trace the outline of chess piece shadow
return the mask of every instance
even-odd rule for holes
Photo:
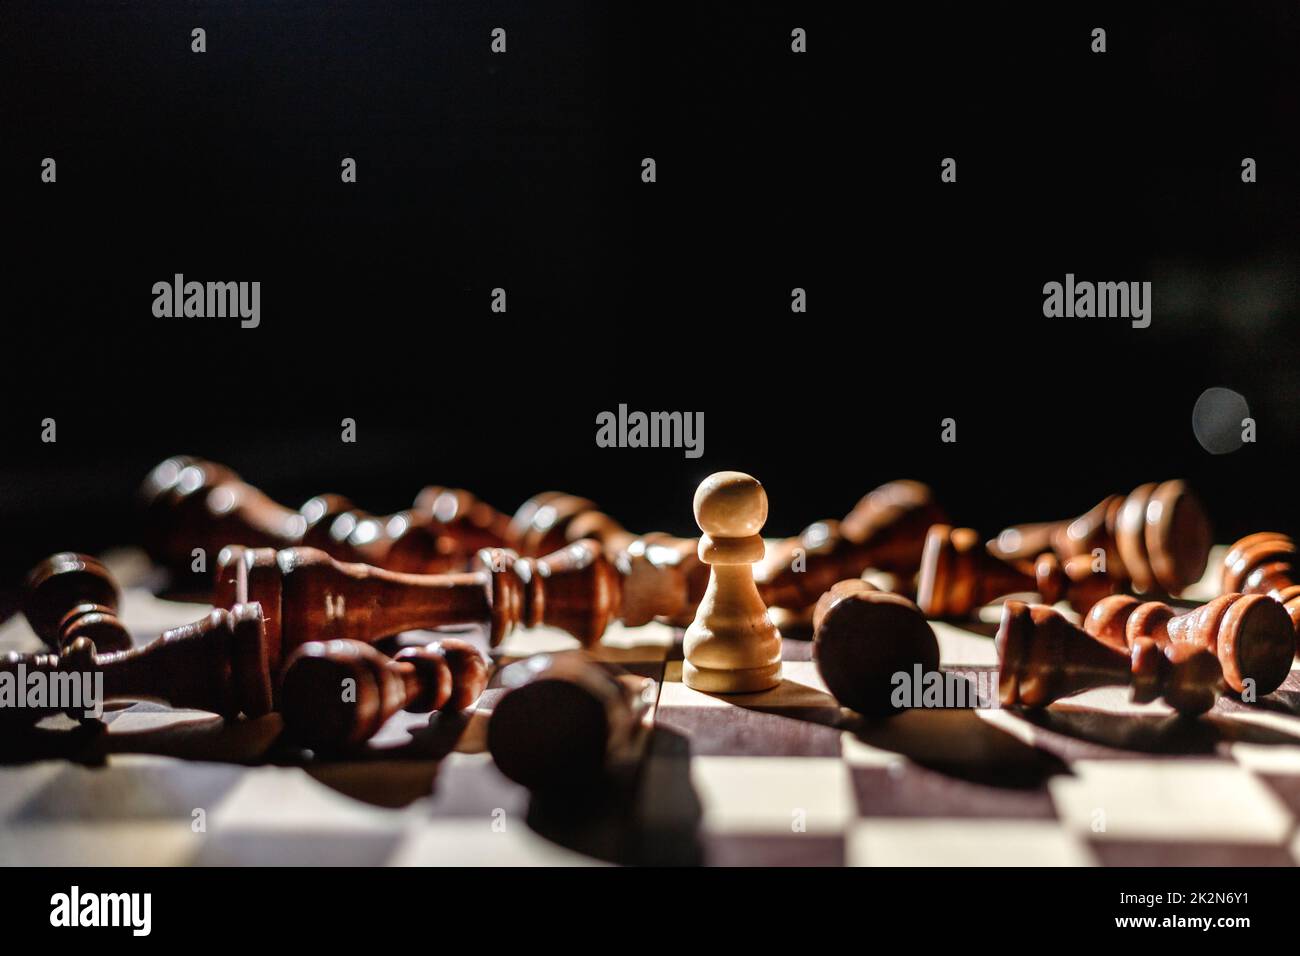
[[[706,694],[737,708],[826,726],[835,726],[841,723],[847,713],[830,693],[784,676],[778,684],[770,690],[747,694]]]
[[[384,809],[402,809],[421,799],[428,797],[436,782],[439,765],[437,761],[412,759],[377,763],[372,760],[362,760],[309,763],[303,766],[303,771],[318,783],[350,799]]]
[[[87,766],[97,766],[105,763],[107,727],[101,720],[77,721],[62,715],[57,715],[35,723],[16,722],[0,724],[0,765],[15,765],[53,759],[61,759]]]
[[[1292,716],[1300,716],[1300,690],[1284,686],[1250,704],[1233,695],[1226,695],[1221,699],[1220,706],[1230,712],[1240,712],[1261,711]]]
[[[814,636],[811,619],[805,617],[797,620],[781,620],[780,629],[783,640],[807,643],[812,641]]]
[[[147,702],[140,702],[106,716],[105,748],[107,753],[130,753],[166,756],[189,760],[246,764],[263,762],[271,754],[283,728],[279,714],[271,713],[258,718],[225,720],[221,716],[204,711],[175,709]],[[139,723],[138,727],[127,727],[128,722]]]
[[[472,712],[437,712],[407,728],[408,740],[394,745],[383,745],[371,740],[355,746],[312,754],[285,742],[284,763],[302,766],[306,773],[318,782],[350,798],[384,808],[399,809],[428,796],[437,786],[437,778],[444,759],[455,750],[473,719]]]
[[[691,748],[689,737],[663,727],[655,727],[649,742],[646,758],[640,773],[631,848],[631,861],[641,865],[662,866],[691,866],[704,864],[705,855],[700,838],[702,805],[690,776]]]
[[[525,821],[536,833],[564,848],[611,863],[630,864],[635,862],[630,856],[629,842],[632,836],[632,807],[635,790],[630,780],[595,781],[588,786],[561,787],[532,793],[529,798]]]
[[[58,758],[84,764],[102,764],[113,753],[147,754],[181,759],[244,764],[262,762],[270,755],[283,725],[276,713],[252,720],[228,720],[204,711],[174,709],[148,702],[122,703],[107,706],[101,720],[78,721],[57,714],[36,724],[4,725],[0,738],[0,763],[19,763]]]
[[[687,738],[665,728],[655,728],[647,741],[645,758],[633,772],[571,786],[559,786],[533,792],[528,799],[525,821],[537,834],[562,847],[610,863],[622,865],[691,866],[704,862],[699,836],[701,805],[690,779],[690,747]]]
[[[1217,710],[1200,716],[1115,714],[1102,711],[1050,707],[1041,710],[1020,712],[1020,717],[1042,729],[1116,750],[1155,754],[1196,755],[1213,755],[1222,747],[1237,742],[1271,745],[1296,745],[1298,737],[1273,728],[1236,720]]]
[[[988,621],[977,618],[973,618],[968,620],[963,620],[959,622],[949,622],[958,624],[962,629],[991,639],[996,636],[999,626],[998,621]]]
[[[1034,789],[1043,786],[1050,777],[1071,774],[1069,766],[1057,755],[1026,743],[1004,730],[980,718],[974,709],[948,708],[916,708],[883,718],[852,717],[847,726],[862,743],[901,755],[919,765],[943,774],[983,785],[1011,789]]]

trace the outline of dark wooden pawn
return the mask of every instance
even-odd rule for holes
[[[1265,595],[1226,594],[1184,614],[1161,602],[1142,602],[1128,595],[1110,596],[1093,607],[1083,623],[1087,633],[1118,648],[1131,647],[1137,639],[1150,639],[1163,649],[1185,646],[1201,649],[1218,659],[1226,685],[1238,693],[1244,692],[1251,681],[1254,695],[1263,696],[1277,689],[1288,676],[1295,649],[1294,633],[1289,616],[1278,602]]]
[[[1183,644],[1162,649],[1155,640],[1140,637],[1124,648],[1093,636],[1076,626],[1051,607],[1010,600],[1004,605],[996,642],[999,658],[999,699],[1004,707],[1044,708],[1055,701],[1097,687],[1115,685],[1131,687],[1134,700],[1147,702],[1161,698],[1181,714],[1197,715],[1210,709],[1221,692],[1224,677],[1216,657],[1204,649]]]
[[[417,713],[447,710],[461,711],[473,704],[488,683],[488,663],[473,645],[458,639],[450,638],[421,647],[406,647],[392,659],[367,644],[349,640],[313,641],[300,646],[288,659],[280,694],[280,708],[291,737],[316,750],[352,747],[373,737],[388,719],[400,710]]]
[[[1297,546],[1289,536],[1275,532],[1260,532],[1241,539],[1232,545],[1225,558],[1221,574],[1221,593],[1266,594],[1282,603],[1290,617],[1300,643],[1300,575],[1297,571]]]

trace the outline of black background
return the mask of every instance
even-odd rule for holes
[[[547,487],[588,495],[632,528],[690,532],[694,485],[714,469],[747,469],[768,486],[773,535],[846,511],[866,489],[895,476],[929,480],[956,519],[992,531],[1012,520],[1065,516],[1144,481],[1186,476],[1207,500],[1221,540],[1264,527],[1295,531],[1300,187],[1300,6],[1286,0],[1260,4],[836,5],[725,3],[10,3],[0,19],[0,186],[5,230],[0,495],[5,575],[56,549],[91,550],[134,539],[133,490],[151,465],[182,451],[222,460],[287,504],[332,489],[377,512],[405,507],[423,483],[466,486],[505,510]],[[1070,272],[1089,280],[1154,282],[1154,318],[1146,330],[1119,319],[1044,319],[1041,286]],[[595,415],[618,407],[705,412],[705,453],[595,447]],[[151,285],[179,272],[189,279],[262,282],[262,321],[153,318]],[[1210,385],[1242,391],[1258,424],[1259,443],[1217,458],[1200,449],[1190,428],[1194,400]],[[790,314],[792,287],[808,289],[808,314]],[[508,29],[508,54],[489,52],[492,27]],[[958,183],[940,183],[939,161],[958,158]],[[58,184],[40,183],[42,157],[58,159]],[[792,27],[808,30],[808,54],[790,53]],[[492,287],[507,289],[508,314],[488,310]],[[1241,157],[1258,160],[1259,182],[1241,183]],[[358,160],[358,183],[340,183],[342,157]],[[958,442],[940,443],[940,419],[957,419]],[[1108,53],[1089,52],[1094,26],[1108,30]],[[357,419],[358,443],[340,442],[342,418]],[[640,182],[644,156],[657,159],[658,183]],[[40,442],[44,417],[57,419],[58,443]],[[189,51],[195,26],[207,29],[207,53]]]

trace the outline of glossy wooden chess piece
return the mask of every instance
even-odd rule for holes
[[[505,693],[495,704],[488,722],[488,748],[498,768],[511,779],[534,790],[551,790],[561,787],[583,787],[632,763],[643,731],[643,720],[652,700],[653,682],[596,662],[577,652],[562,654],[540,654],[506,666],[498,674]]]
[[[1288,676],[1295,650],[1294,631],[1289,618],[1279,603],[1264,595],[1227,594],[1182,615],[1162,602],[1142,602],[1128,595],[1110,596],[1093,607],[1084,621],[1084,629],[1094,637],[1121,649],[1143,639],[1152,640],[1163,650],[1185,646],[1202,649],[1218,658],[1225,682],[1234,692],[1243,693],[1251,680],[1256,698],[1275,691]]]
[[[643,550],[651,543],[660,548],[669,547],[685,552],[694,552],[697,540],[679,538],[660,532],[638,535],[628,530],[588,499],[559,492],[544,492],[531,498],[522,505],[511,520],[509,538],[516,542],[519,553],[526,555],[544,554],[561,548],[567,543],[588,539],[599,541],[612,560],[626,551]],[[696,573],[698,563],[680,565],[684,574]],[[699,573],[702,579],[699,589],[701,593],[707,578],[707,568]]]
[[[1213,541],[1211,527],[1200,501],[1181,480],[1144,484],[1126,496],[1111,495],[1083,515],[1071,520],[1018,526],[1006,529],[988,546],[993,554],[1008,560],[1030,560],[1047,550],[1053,550],[1063,561],[1101,549],[1105,554],[1107,572],[1117,580],[1129,582],[1134,591],[1178,594],[1203,576]]]
[[[120,604],[120,590],[114,578],[103,564],[89,555],[63,551],[43,560],[28,575],[23,592],[22,607],[25,616],[33,630],[42,641],[53,650],[62,650],[61,638],[63,621],[69,615],[104,610],[116,615]],[[129,649],[133,643],[126,628],[105,628],[96,635],[96,648],[102,653]]]
[[[415,499],[414,510],[430,519],[441,534],[455,541],[463,553],[472,554],[485,547],[511,547],[513,543],[510,536],[510,518],[466,490],[430,485],[421,490]]]
[[[815,522],[794,538],[772,544],[754,572],[761,593],[768,606],[798,611],[811,606],[838,580],[859,576],[869,568],[896,576],[907,587],[920,566],[927,528],[946,520],[929,487],[917,481],[899,480],[886,483],[864,495],[844,519]]]
[[[837,582],[817,601],[813,618],[814,634],[813,655],[826,686],[841,704],[867,716],[884,716],[897,712],[893,702],[894,674],[905,673],[911,677],[918,666],[924,674],[939,671],[940,651],[935,634],[917,606],[903,596],[879,590],[859,578]]]
[[[1221,574],[1222,593],[1266,594],[1283,604],[1300,640],[1300,574],[1296,574],[1297,548],[1291,537],[1275,532],[1260,532],[1241,539],[1232,545],[1225,557]]]
[[[936,525],[928,531],[925,551],[918,579],[917,604],[928,618],[965,618],[979,608],[1007,595],[1034,592],[1048,605],[1065,599],[1078,613],[1085,613],[1097,601],[1116,590],[1117,584],[1108,574],[1092,572],[1090,555],[1077,555],[1064,565],[1052,551],[1041,554],[1032,562],[1013,562],[993,555],[973,529]]]
[[[508,524],[507,537],[522,556],[536,556],[553,552],[568,543],[587,537],[593,537],[616,550],[634,537],[619,526],[617,522],[600,512],[594,502],[582,497],[554,491],[534,495],[518,509]],[[582,534],[572,530],[571,526],[581,518],[585,525]],[[582,517],[592,513],[597,517],[591,518]]]
[[[113,616],[107,610],[84,614],[69,622],[59,641],[64,650],[58,654],[10,654],[0,657],[0,669],[11,674],[42,672],[47,676],[81,674],[102,679],[103,702],[122,700],[157,700],[175,707],[210,711],[228,718],[243,714],[249,717],[261,716],[271,710],[271,681],[266,652],[266,637],[260,608],[255,605],[240,605],[230,610],[215,610],[197,622],[167,630],[154,641],[140,648],[100,654],[88,635],[106,623],[95,618]],[[58,705],[28,715],[38,717],[64,709]],[[85,717],[80,709],[70,716]]]
[[[1181,714],[1194,715],[1210,710],[1222,689],[1223,677],[1216,657],[1204,648],[1184,643],[1170,643],[1163,650],[1157,641],[1141,636],[1126,646],[1092,636],[1046,605],[1030,605],[1014,600],[1005,603],[996,642],[999,658],[999,698],[1003,707],[1043,708],[1059,699],[1098,687],[1112,685],[1131,686],[1134,701],[1147,702],[1162,698]]]
[[[622,622],[629,627],[643,625],[657,618],[679,628],[689,625],[708,585],[710,567],[699,560],[697,540],[677,537],[661,533],[652,533],[635,539],[625,548],[617,552],[614,560],[622,580]]]
[[[517,627],[555,626],[569,632],[585,646],[593,645],[621,612],[622,590],[618,573],[595,541],[582,541],[539,559],[525,559],[503,549],[485,549],[476,557],[476,570],[452,574],[416,575],[338,561],[315,549],[224,549],[219,558],[215,601],[220,605],[256,600],[265,607],[273,647],[281,648],[271,663],[278,670],[290,650],[310,640],[350,639],[367,643],[404,631],[464,623],[485,623],[494,647]]]
[[[701,483],[694,497],[694,515],[702,534],[698,547],[699,559],[712,568],[708,586],[683,640],[683,682],[691,688],[710,693],[748,693],[775,687],[781,681],[781,635],[772,623],[754,581],[752,565],[764,556],[764,543],[759,533],[767,518],[768,504],[765,491],[758,481],[745,473],[726,471],[712,474]]]
[[[195,548],[202,548],[210,558],[227,545],[282,548],[302,545],[317,548],[341,560],[366,563],[401,571],[425,573],[454,569],[462,562],[462,553],[452,540],[441,535],[428,517],[411,511],[379,518],[357,509],[341,495],[318,495],[296,511],[279,504],[223,465],[183,456],[164,461],[151,472],[141,489],[146,511],[146,547],[155,560],[172,568],[189,568]]]
[[[679,627],[688,626],[707,585],[710,570],[698,558],[696,539],[675,537],[658,531],[638,536],[622,527],[615,519],[597,509],[589,499],[557,492],[547,492],[532,497],[517,512],[511,523],[510,536],[522,554],[544,553],[581,540],[597,540],[623,576],[623,622],[629,626],[639,626],[657,618]]]
[[[870,551],[871,568],[903,576],[914,575],[918,569],[924,545],[925,532],[933,524],[946,522],[946,518],[928,485],[912,480],[895,480],[884,484],[865,495],[839,524],[839,533],[847,540]]]
[[[391,659],[368,644],[347,640],[315,641],[299,646],[287,661],[280,694],[280,706],[287,731],[293,738],[316,750],[352,747],[373,737],[388,719],[400,710],[423,713],[447,709],[461,711],[473,704],[488,683],[488,663],[473,645],[452,637],[421,647],[406,647]]]

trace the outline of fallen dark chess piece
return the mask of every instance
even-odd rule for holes
[[[106,703],[127,700],[154,700],[176,707],[210,711],[227,718],[261,716],[272,710],[272,680],[268,664],[266,631],[260,607],[254,604],[214,610],[198,621],[164,631],[158,638],[141,648],[97,654],[95,641],[126,632],[110,611],[93,608],[66,618],[57,637],[60,653],[28,654],[8,653],[0,661],[0,717],[27,722],[60,712],[81,720]],[[42,685],[49,689],[33,707],[29,699],[31,688]],[[4,700],[3,689],[11,683],[17,695],[12,702]]]
[[[477,700],[487,683],[489,671],[488,663],[474,646],[462,640],[449,638],[420,647],[405,648],[391,658],[365,643],[346,640],[310,642],[299,647],[287,662],[280,695],[280,706],[289,737],[317,750],[345,749],[371,739],[397,711],[424,713],[446,710],[463,711]]]
[[[582,652],[537,655],[508,665],[500,671],[500,685],[506,691],[493,707],[488,723],[488,747],[497,766],[507,777],[534,790],[544,791],[562,787],[581,787],[612,776],[633,763],[643,738],[643,719],[650,705],[655,682],[594,661]]]

